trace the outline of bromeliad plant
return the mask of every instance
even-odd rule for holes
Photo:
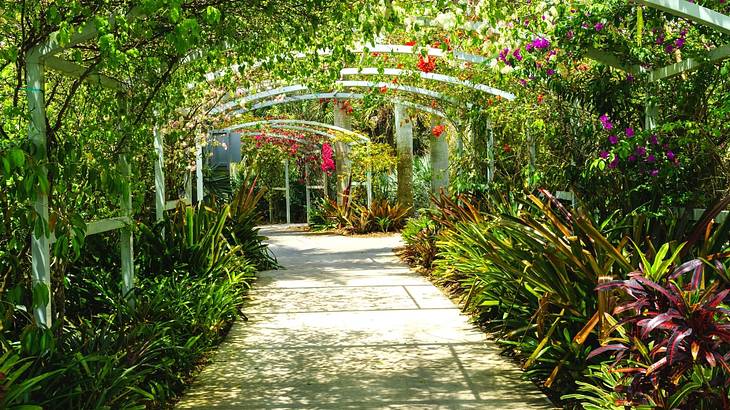
[[[661,409],[730,409],[730,312],[727,308],[730,291],[727,272],[723,263],[717,259],[712,262],[694,259],[673,268],[677,253],[667,260],[661,255],[650,265],[645,262],[639,270],[631,274],[627,280],[611,282],[597,287],[598,291],[620,290],[624,297],[612,313],[620,317],[614,327],[618,335],[607,344],[593,351],[588,358],[611,352],[615,361],[609,372],[623,375],[619,383],[614,385],[611,394],[617,404],[629,406],[648,406]],[[714,270],[708,272],[710,265]]]

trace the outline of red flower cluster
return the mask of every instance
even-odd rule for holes
[[[424,56],[419,56],[418,69],[425,73],[429,73],[435,71],[437,62],[437,58],[430,56]]]
[[[433,127],[432,131],[432,135],[437,138],[438,138],[442,135],[445,130],[445,129],[444,125],[439,124],[439,125]]]
[[[335,169],[335,163],[333,157],[333,152],[332,147],[327,143],[323,143],[321,152],[322,154],[322,159],[321,168],[323,172],[329,173]]]
[[[344,101],[338,101],[339,107],[343,110],[348,114],[352,114],[354,111],[354,109],[351,104],[350,101],[346,100]]]

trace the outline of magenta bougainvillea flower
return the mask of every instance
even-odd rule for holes
[[[674,152],[670,150],[671,151],[667,151],[666,154],[667,159],[671,161],[675,160],[676,156]]]
[[[609,152],[604,150],[602,152],[601,150],[600,154],[599,154],[601,158],[606,159],[609,157]]]
[[[627,138],[631,138],[635,136],[635,132],[633,128],[630,127],[625,130],[626,136]]]
[[[637,146],[635,151],[638,157],[643,157],[646,155],[647,151],[645,147],[641,146]]]
[[[614,135],[610,135],[608,138],[609,143],[612,145],[616,145],[618,142],[618,137]]]
[[[335,169],[335,163],[333,157],[333,152],[332,148],[328,143],[324,143],[321,150],[322,158],[321,168],[324,172],[329,173]]]
[[[607,114],[604,114],[599,118],[601,122],[603,127],[605,130],[609,130],[613,129],[613,125],[610,120]]]

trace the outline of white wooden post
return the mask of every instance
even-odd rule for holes
[[[488,163],[487,178],[490,184],[494,181],[495,173],[494,143],[494,133],[492,125],[491,120],[487,120],[487,135],[488,133],[487,150]]]
[[[304,167],[305,177],[305,186],[306,208],[306,219],[308,225],[310,222],[311,196],[310,188],[309,171],[309,167],[305,162],[305,169]]]
[[[132,227],[128,225],[120,230],[120,249],[122,280],[122,288],[123,294],[129,304],[134,307],[134,297],[133,292],[135,280],[134,275],[133,234]],[[120,206],[123,216],[130,218],[131,225],[132,209],[131,178],[131,169],[130,165],[127,161],[126,155],[121,155],[119,161],[119,166],[120,172],[124,180],[122,192],[120,196]]]
[[[196,164],[196,196],[197,202],[202,202],[204,198],[204,191],[203,168],[203,161],[202,148],[201,144],[196,142],[196,150],[195,154]]]
[[[372,184],[372,172],[371,168],[367,170],[366,178],[367,200],[368,208],[372,208],[373,199]]]
[[[187,178],[185,182],[185,195],[184,193],[185,198],[184,199],[186,204],[192,204],[192,200],[193,186],[192,181],[193,177],[193,173],[190,171],[188,171],[187,176]]]
[[[532,174],[536,171],[536,143],[534,138],[532,134],[528,128],[526,131],[529,148],[529,168]]]
[[[645,108],[645,130],[651,130],[657,127],[658,119],[658,110],[655,102],[651,101],[647,101]]]
[[[38,186],[35,193],[34,207],[38,220],[31,236],[32,274],[32,282],[34,294],[37,286],[46,286],[45,292],[49,298],[47,303],[33,306],[35,320],[37,325],[49,328],[52,324],[51,299],[50,254],[50,234],[48,224],[49,213],[48,204],[48,190]],[[36,50],[33,50],[26,59],[27,92],[28,106],[31,117],[29,128],[29,139],[34,149],[33,155],[38,164],[37,171],[39,176],[47,181],[47,141],[46,114],[44,96],[45,84],[44,69]]]
[[[329,200],[328,178],[327,174],[328,173],[324,171],[322,172],[323,176],[322,175],[323,190],[324,198],[328,200]]]
[[[291,199],[290,194],[289,171],[289,163],[288,158],[284,163],[285,184],[284,189],[285,187],[286,214],[286,218],[287,224],[291,224]]]
[[[431,182],[431,190],[434,195],[438,195],[443,190],[448,189],[449,179],[449,148],[445,133],[441,137],[437,137],[432,134],[430,138],[430,156],[432,177]],[[438,126],[440,120],[434,116],[431,122],[432,127]]]
[[[153,131],[154,139],[154,149],[156,153],[156,159],[154,164],[155,180],[155,191],[156,221],[158,222],[163,221],[166,204],[165,186],[164,165],[164,143],[162,134],[156,126]]]
[[[395,104],[395,128],[397,156],[397,196],[399,203],[403,206],[412,208],[414,204],[413,181],[413,124],[406,107],[400,104]]]
[[[348,143],[337,141],[335,144],[335,149],[337,181],[337,203],[341,205],[344,199],[344,194],[348,187],[351,163],[348,157],[350,147]],[[334,105],[334,125],[351,131],[352,126],[351,124],[352,120],[350,116],[338,101]]]

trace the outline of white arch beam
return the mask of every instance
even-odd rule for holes
[[[326,132],[312,127],[322,128],[344,134],[352,136],[360,140],[365,142],[369,141],[369,138],[359,133],[329,124],[312,121],[298,120],[287,120],[276,119],[272,120],[267,120],[257,121],[240,124],[226,128],[220,131],[230,132],[245,128],[249,128],[261,126],[267,126],[273,128],[298,130],[308,132],[316,131],[315,133],[319,135],[330,137],[332,136],[332,132]],[[299,127],[302,125],[309,126],[307,127]]]
[[[367,68],[346,68],[340,71],[342,76],[367,75],[383,75],[396,77],[400,76],[417,74],[423,79],[441,82],[449,84],[462,86],[505,98],[510,101],[514,100],[516,97],[515,95],[487,85],[458,79],[458,78],[442,74],[432,73],[427,73],[419,71],[396,69],[391,68],[381,69],[373,67]]]
[[[233,131],[241,136],[249,137],[262,136],[269,138],[273,138],[281,140],[293,141],[299,144],[309,146],[318,146],[322,144],[310,141],[303,140],[299,138],[290,137],[285,134],[281,134],[273,132],[273,130],[265,130],[260,132],[248,131]],[[332,135],[332,139],[336,136]]]
[[[412,55],[424,53],[431,57],[437,57],[442,58],[450,53],[439,48],[388,44],[376,44],[372,45],[359,46],[351,48],[349,51],[355,54],[376,53],[389,54],[408,54]],[[231,72],[237,72],[242,69],[248,68],[238,64],[234,64],[224,69],[208,73],[204,75],[205,81],[209,82],[222,77]],[[458,60],[471,63],[479,64],[491,60],[485,57],[454,50],[451,54]],[[292,57],[296,59],[303,59],[314,54],[321,56],[329,56],[333,54],[332,49],[321,49],[314,52],[295,52],[291,53]],[[260,60],[251,65],[250,69],[255,69],[261,67],[266,60]],[[190,83],[188,87],[194,87],[196,83]]]
[[[283,99],[276,99],[259,103],[247,109],[236,110],[233,114],[242,114],[247,112],[278,105],[291,103],[311,100],[334,99],[342,100],[355,99],[363,99],[367,95],[356,93],[346,93],[333,92],[329,93],[317,93],[291,96]],[[429,113],[453,122],[444,112],[430,107],[404,100],[394,99],[392,101],[421,111]]]
[[[382,82],[356,81],[345,81],[341,80],[334,83],[343,87],[358,88],[381,88],[385,87],[391,90],[401,91],[447,101],[453,104],[458,104],[458,100],[433,90],[412,86]],[[222,104],[211,109],[209,113],[215,115],[234,109],[236,107],[242,107],[235,113],[241,113],[251,110],[241,106],[262,99],[298,91],[308,91],[308,87],[301,85],[295,85],[269,90]],[[468,102],[466,107],[470,108],[474,105]]]

